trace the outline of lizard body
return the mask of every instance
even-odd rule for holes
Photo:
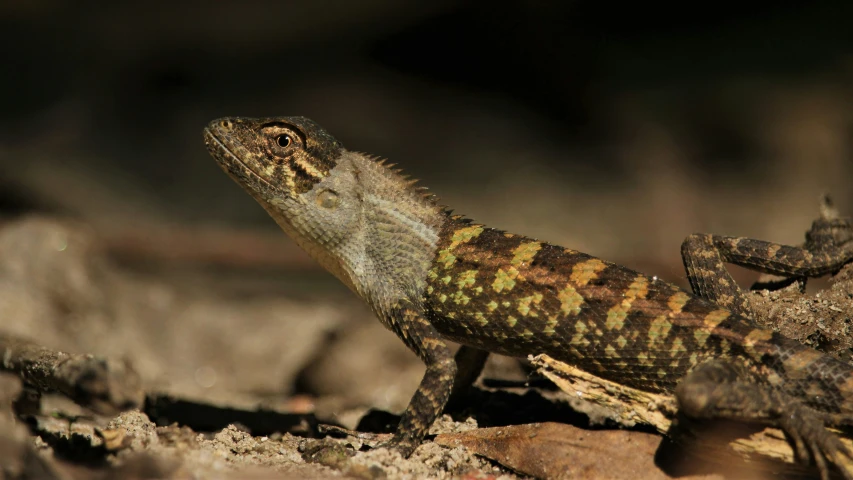
[[[671,284],[576,251],[479,225],[445,210],[434,198],[382,160],[348,150],[316,124],[300,116],[265,119],[227,118],[212,121],[205,130],[205,143],[222,168],[265,208],[288,235],[371,306],[379,319],[425,362],[427,370],[389,445],[408,457],[448,401],[452,389],[462,388],[475,379],[488,351],[522,357],[542,352],[600,377],[645,391],[674,393],[683,414],[700,419],[724,418],[779,426],[790,436],[802,461],[814,460],[824,477],[828,475],[827,462],[850,453],[825,426],[853,424],[853,367],[757,325],[751,319],[746,300],[723,266],[724,261],[776,274],[815,276],[832,272],[853,258],[853,229],[842,220],[827,219],[815,227],[806,248],[788,247],[755,240],[691,234],[681,248],[695,296]],[[454,359],[447,340],[463,345]]]

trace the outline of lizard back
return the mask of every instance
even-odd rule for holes
[[[749,320],[663,281],[577,251],[471,223],[462,217],[452,216],[444,225],[424,296],[425,307],[435,328],[449,339],[462,344],[520,358],[533,352],[544,353],[607,379],[650,392],[672,392],[679,380],[696,365],[713,358],[738,358],[761,379],[792,394],[801,394],[813,408],[830,412],[849,411],[850,369],[845,364],[768,330],[759,327]]]

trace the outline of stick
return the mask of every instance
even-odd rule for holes
[[[111,415],[120,411],[139,407],[143,403],[144,396],[139,375],[127,361],[114,360],[87,354],[72,354],[52,350],[29,341],[6,334],[0,334],[0,369],[15,373],[29,386],[42,393],[57,392],[64,394],[82,406],[87,407],[98,413]]]

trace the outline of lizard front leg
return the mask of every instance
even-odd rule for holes
[[[404,342],[426,365],[426,371],[418,388],[412,398],[398,425],[395,435],[390,441],[378,446],[395,449],[404,457],[409,457],[420,443],[434,421],[441,413],[450,396],[457,373],[456,361],[448,346],[432,325],[424,316],[422,310],[410,302],[406,301],[392,309],[387,322],[392,329]]]

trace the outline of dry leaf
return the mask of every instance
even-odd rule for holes
[[[595,431],[584,430],[570,425],[550,422],[533,424],[479,429],[461,433],[438,435],[435,442],[448,447],[464,446],[471,451],[523,474],[545,479],[571,478],[576,479],[666,479],[670,478],[654,465],[654,454],[661,439],[657,436],[645,433],[619,430]]]

